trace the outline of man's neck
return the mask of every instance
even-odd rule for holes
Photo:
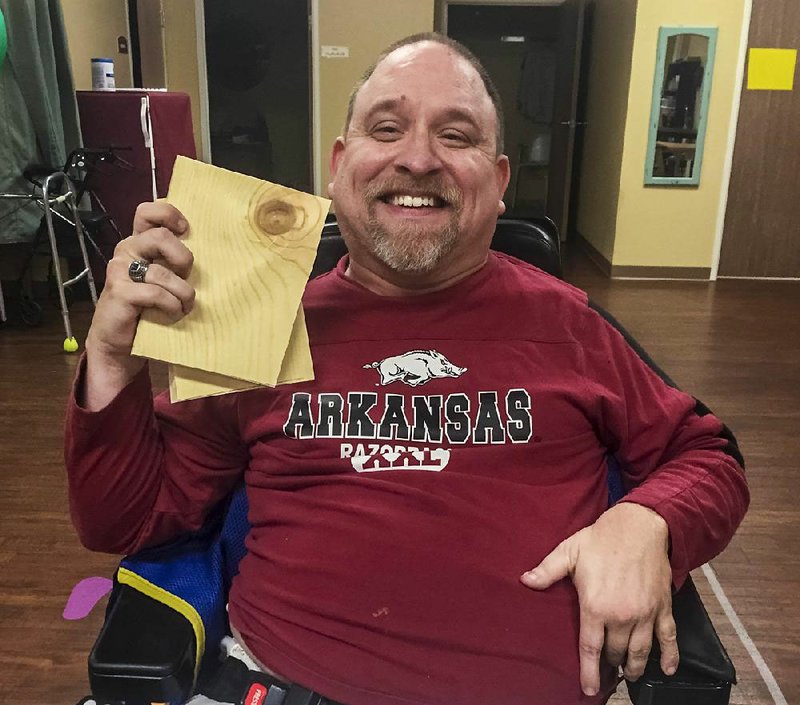
[[[392,271],[382,272],[359,263],[350,256],[345,272],[346,276],[377,295],[393,297],[417,296],[442,290],[452,286],[480,270],[486,264],[488,253],[483,259],[455,272],[446,271],[421,274],[417,273],[411,273],[405,274]]]

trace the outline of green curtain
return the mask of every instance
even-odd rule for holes
[[[0,193],[27,193],[31,188],[22,176],[23,169],[30,164],[43,164],[60,168],[66,159],[66,154],[80,144],[77,110],[66,35],[60,0],[0,0],[0,8],[4,15],[8,39],[6,60],[0,67]],[[0,199],[0,244],[31,241],[41,216],[39,208],[29,206],[19,209],[19,202]]]
[[[0,67],[1,69],[5,59],[7,44],[7,32],[6,32],[4,15],[0,9]]]

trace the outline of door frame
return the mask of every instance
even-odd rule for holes
[[[310,0],[309,7],[309,20],[311,31],[310,42],[311,62],[311,110],[312,116],[311,125],[312,135],[310,148],[312,168],[312,187],[315,195],[326,196],[325,190],[322,180],[322,154],[320,90],[320,53],[319,0]]]
[[[212,160],[210,133],[209,101],[207,71],[205,29],[204,0],[195,0],[195,24],[197,51],[198,78],[200,101],[199,111],[200,111],[201,146],[200,160],[210,164]]]
[[[749,39],[749,33],[752,15],[753,0],[744,0],[743,15],[738,58],[736,70],[736,82],[737,90],[735,94],[731,112],[728,130],[728,141],[722,173],[720,188],[720,199],[716,221],[716,229],[712,257],[710,280],[716,281],[718,276],[724,228],[732,170],[733,160],[742,93],[745,88],[744,75]]]

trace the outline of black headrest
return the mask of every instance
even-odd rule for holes
[[[552,221],[546,218],[532,220],[520,220],[498,219],[491,248],[530,263],[559,278],[562,274],[558,230]],[[348,252],[336,222],[328,222],[324,225],[316,259],[311,272],[311,279],[331,270],[341,258]]]

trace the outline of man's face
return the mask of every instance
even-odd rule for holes
[[[479,75],[469,63],[444,45],[426,41],[400,48],[382,60],[356,97],[348,133],[335,143],[331,163],[332,182],[329,187],[343,235],[347,241],[352,259],[386,279],[434,274],[443,279],[455,276],[483,263],[498,215],[505,211],[501,199],[509,179],[508,159],[495,154],[496,113]]]

